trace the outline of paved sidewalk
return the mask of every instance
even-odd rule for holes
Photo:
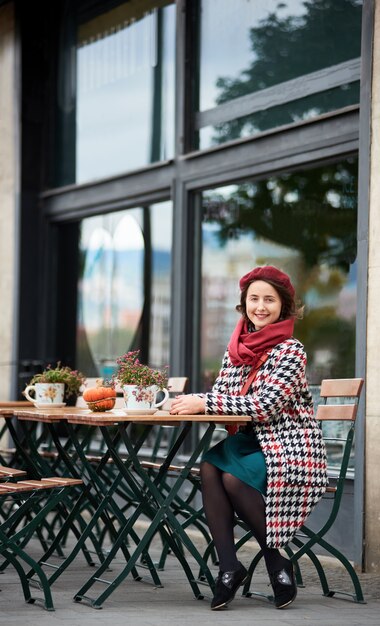
[[[209,609],[210,596],[202,600],[196,600],[181,569],[173,557],[169,555],[165,571],[160,573],[164,588],[156,588],[147,582],[136,582],[129,578],[113,593],[99,611],[84,604],[73,602],[72,597],[86,579],[91,570],[80,556],[52,587],[56,612],[47,612],[39,606],[25,604],[18,579],[11,567],[0,575],[0,623],[9,626],[25,626],[67,624],[86,626],[119,626],[129,624],[136,626],[208,626],[224,624],[230,626],[251,624],[281,626],[315,625],[332,626],[357,626],[379,624],[380,604],[380,575],[362,575],[363,591],[368,604],[360,605],[342,597],[326,598],[322,596],[312,566],[305,560],[302,567],[306,588],[300,589],[296,601],[286,610],[278,611],[267,600],[260,598],[243,598],[238,594],[228,610],[213,612]],[[327,564],[328,580],[336,582],[336,588],[350,590],[350,581],[340,567]],[[268,592],[268,578],[261,565],[255,577],[257,591]],[[239,554],[241,559],[247,566],[256,548],[252,543]],[[115,564],[113,574],[121,568],[121,564]],[[146,570],[141,571],[148,581]]]

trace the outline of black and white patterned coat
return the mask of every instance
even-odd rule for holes
[[[233,366],[227,350],[224,357],[222,367],[211,391],[205,394],[207,414],[247,415],[252,416],[252,422],[265,458],[267,469],[267,494],[266,503],[267,545],[271,547],[282,547],[287,545],[325,491],[328,483],[326,471],[326,452],[321,430],[313,415],[313,405],[305,374],[306,358],[304,347],[298,340],[291,338],[276,346],[270,351],[267,360],[258,372],[246,396],[239,395],[252,366]]]

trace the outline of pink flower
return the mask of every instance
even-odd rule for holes
[[[163,370],[155,370],[146,365],[141,363],[138,357],[140,350],[130,351],[121,356],[117,360],[118,369],[113,379],[117,381],[122,385],[134,384],[141,390],[147,387],[155,385],[160,389],[162,389],[166,387],[168,380],[167,367],[163,368]]]

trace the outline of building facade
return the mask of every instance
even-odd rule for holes
[[[306,311],[302,322],[297,323],[295,332],[308,351],[308,377],[316,398],[321,378],[363,376],[366,381],[344,515],[337,529],[350,528],[344,540],[356,565],[377,571],[380,567],[379,500],[377,447],[380,431],[376,391],[380,373],[377,358],[380,336],[377,314],[380,255],[379,181],[375,173],[379,163],[380,73],[380,2],[376,0],[265,0],[78,0],[58,0],[53,3],[0,1],[0,280],[1,398],[18,398],[27,379],[42,366],[58,360],[82,369],[88,376],[110,375],[118,356],[131,349],[140,349],[142,359],[157,367],[170,363],[171,375],[188,375],[193,390],[206,390],[215,378],[226,344],[237,319],[238,278],[256,264],[273,263],[291,274]],[[328,462],[333,466],[340,451],[330,449]]]

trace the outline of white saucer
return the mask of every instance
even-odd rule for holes
[[[152,408],[154,409],[135,409],[131,410],[127,409],[115,409],[111,410],[111,412],[117,415],[132,415],[130,416],[136,415],[134,416],[141,415],[151,415],[155,414],[158,410],[157,408]]]
[[[42,409],[62,408],[62,407],[66,406],[66,403],[41,403],[35,402],[33,403],[35,407],[35,408]]]

